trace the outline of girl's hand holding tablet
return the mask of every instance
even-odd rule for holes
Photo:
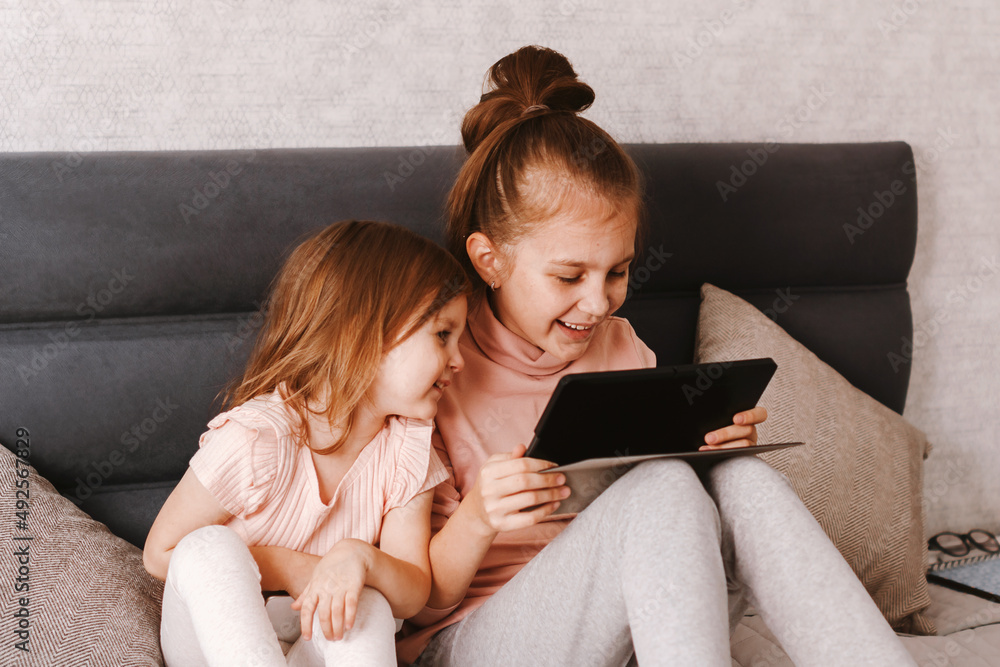
[[[565,484],[565,476],[561,474],[543,474],[541,472],[558,464],[534,458],[524,458],[526,446],[519,443],[512,452],[491,456],[481,468],[478,479],[469,496],[486,531],[494,533],[518,529],[536,524],[557,509],[562,499],[569,497],[570,489]],[[532,511],[521,511],[533,507]]]
[[[706,434],[705,439],[706,444],[698,449],[700,450],[731,449],[757,445],[757,434],[756,425],[764,422],[767,418],[767,412],[765,408],[759,406],[750,410],[739,413],[734,416],[734,425],[719,429]]]

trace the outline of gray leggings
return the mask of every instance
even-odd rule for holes
[[[560,666],[678,665],[704,667],[730,667],[730,637],[748,604],[753,605],[797,666],[916,666],[848,565],[782,476],[756,456],[738,456],[714,466],[701,481],[690,465],[677,459],[644,462],[613,484],[509,582],[464,620],[438,633],[416,664],[421,667]]]

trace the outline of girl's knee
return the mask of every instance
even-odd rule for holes
[[[776,487],[788,487],[788,481],[784,476],[763,460],[753,455],[732,456],[710,468],[709,478],[713,492],[723,487],[748,488],[760,493]]]
[[[621,485],[621,492],[629,506],[633,511],[645,508],[656,516],[662,516],[665,508],[669,508],[671,514],[686,513],[694,515],[696,519],[718,522],[717,509],[694,469],[685,461],[678,459],[654,459],[642,463],[621,478],[615,485]]]
[[[189,533],[180,540],[173,550],[171,557],[171,564],[176,558],[187,559],[194,557],[201,559],[211,554],[237,550],[241,547],[246,548],[241,538],[231,529],[222,525],[204,526]]]
[[[744,519],[756,524],[761,518],[783,513],[788,517],[790,512],[802,511],[808,513],[794,489],[784,475],[756,456],[738,456],[719,463],[710,471],[708,487],[724,521],[731,524]]]
[[[367,586],[362,589],[359,599],[354,623],[351,629],[345,631],[342,640],[330,640],[326,639],[318,613],[314,614],[312,637],[310,641],[316,642],[317,651],[326,656],[334,656],[354,645],[369,644],[377,645],[387,641],[392,643],[396,630],[396,625],[388,600],[376,589]],[[366,650],[359,646],[359,650]]]
[[[180,540],[171,553],[167,576],[174,579],[180,576],[190,578],[220,568],[229,573],[241,563],[251,567],[259,575],[256,564],[245,543],[232,529],[221,525],[209,525],[193,531]]]
[[[683,460],[671,458],[647,460],[639,464],[622,478],[629,480],[628,487],[635,490],[646,489],[656,493],[662,493],[665,488],[693,488],[701,485],[693,468]]]
[[[365,586],[359,597],[357,616],[358,621],[363,620],[367,626],[377,625],[391,634],[395,634],[395,620],[389,603],[382,593],[371,587]]]

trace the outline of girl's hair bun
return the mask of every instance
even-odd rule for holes
[[[635,210],[639,221],[637,243],[642,233],[643,180],[634,162],[614,139],[592,121],[577,113],[589,107],[595,99],[594,90],[579,80],[568,59],[554,50],[528,45],[496,62],[489,70],[480,102],[466,114],[461,130],[468,155],[448,196],[447,246],[473,279],[482,276],[470,260],[466,246],[470,235],[480,232],[499,248],[510,246],[527,233],[531,226],[550,218],[557,208],[578,195],[599,197],[615,211]],[[541,168],[545,175],[531,176]],[[485,288],[485,279],[476,284]]]
[[[578,80],[576,72],[565,56],[551,49],[535,46],[526,46],[494,63],[487,74],[484,92],[478,104],[466,113],[462,126],[462,134],[465,147],[470,154],[499,126],[512,123],[523,117],[528,108],[543,106],[554,112],[581,112],[594,102],[595,94],[590,86]]]

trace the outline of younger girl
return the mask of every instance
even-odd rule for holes
[[[428,599],[431,577],[428,556],[432,488],[448,476],[430,444],[438,399],[464,363],[457,344],[466,318],[467,276],[445,250],[402,227],[372,222],[349,221],[331,225],[296,248],[278,275],[267,303],[265,322],[243,377],[227,395],[229,409],[212,420],[183,478],[167,500],[150,531],[144,550],[145,569],[165,582],[160,643],[168,666],[395,664],[393,616],[405,619],[420,610]],[[265,604],[261,591],[286,591],[294,600],[280,623],[280,605]],[[278,639],[294,643],[285,659]]]

